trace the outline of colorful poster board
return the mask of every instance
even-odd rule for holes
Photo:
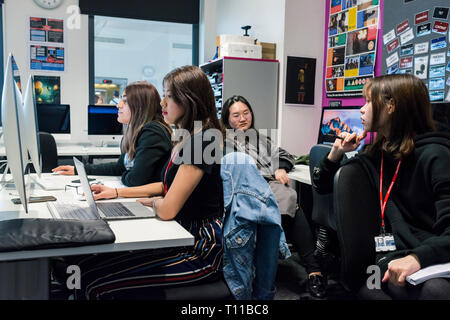
[[[450,101],[450,45],[449,16],[450,0],[414,0],[410,1],[398,0],[390,0],[384,2],[383,19],[384,23],[383,34],[383,39],[388,39],[389,43],[383,42],[382,59],[382,74],[412,73],[421,79],[429,89],[431,103],[446,102]],[[399,42],[398,46],[391,45],[394,41]]]
[[[325,82],[326,98],[362,97],[362,88],[368,79],[372,78],[375,73],[375,67],[380,7],[379,0],[330,0],[330,6],[328,24]]]

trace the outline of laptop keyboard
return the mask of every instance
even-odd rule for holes
[[[97,206],[100,211],[102,211],[103,214],[108,217],[117,217],[136,216],[122,204],[117,202],[112,202],[110,203],[97,203]]]
[[[52,215],[55,214],[62,219],[88,220],[95,220],[99,218],[94,214],[87,208],[84,208],[75,203],[67,202],[53,201],[55,202],[47,202],[47,205]]]

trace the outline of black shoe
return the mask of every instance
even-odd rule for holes
[[[327,280],[326,276],[314,274],[314,275],[309,276],[308,281],[308,287],[310,295],[316,298],[323,298],[326,296]]]

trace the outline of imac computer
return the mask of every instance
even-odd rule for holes
[[[64,104],[36,104],[37,118],[39,131],[44,132],[51,133],[55,138],[55,140],[68,140],[71,138],[65,139],[66,136],[70,138],[70,105]],[[61,136],[61,139],[57,139],[57,138]]]
[[[25,148],[26,151],[22,154],[26,156],[27,162],[31,162],[38,176],[41,177],[41,159],[39,137],[39,131],[37,119],[36,103],[36,99],[32,75],[30,75],[26,84],[26,87],[23,96],[23,103],[19,110],[19,123],[22,130],[21,131],[22,144]]]
[[[5,72],[2,96],[1,114],[3,127],[3,136],[7,161],[7,166],[10,169],[13,180],[21,202],[26,212],[28,212],[26,189],[24,176],[25,168],[24,163],[27,163],[23,158],[23,150],[20,130],[19,117],[19,108],[22,108],[22,101],[21,94],[14,78],[12,65],[13,61],[12,53],[8,55]],[[4,174],[7,174],[7,169],[5,169]],[[4,180],[5,175],[2,179]]]
[[[118,110],[116,106],[106,105],[88,105],[88,138],[91,143],[98,146],[113,147],[119,146],[123,133],[123,125],[117,121],[118,114]]]
[[[333,144],[335,140],[334,136],[338,135],[343,131],[351,133],[356,132],[357,135],[361,135],[364,131],[364,127],[361,121],[360,107],[356,106],[350,107],[323,107],[320,125],[318,140],[318,144]],[[358,149],[362,147],[364,141],[362,141],[361,145]]]

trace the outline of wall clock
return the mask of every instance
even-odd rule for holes
[[[61,3],[64,1],[62,0],[33,0],[36,4],[42,8],[47,9],[54,9],[61,5]]]

